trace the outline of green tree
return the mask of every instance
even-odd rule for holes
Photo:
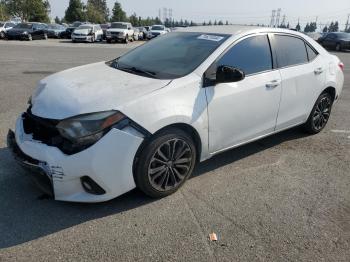
[[[325,33],[328,32],[328,27],[326,25],[323,29],[324,34]]]
[[[219,19],[218,25],[224,25],[222,21],[220,20]]]
[[[134,26],[139,26],[139,21],[137,16],[136,13],[133,13],[129,18],[129,22]]]
[[[6,7],[7,13],[12,16],[17,16],[21,18],[22,20],[27,21],[44,22],[48,22],[50,21],[49,17],[50,7],[48,0],[2,0],[2,4]]]
[[[121,4],[117,1],[116,1],[114,5],[114,7],[112,11],[112,16],[111,20],[112,22],[125,21],[127,20],[127,17],[125,12],[122,8]]]
[[[302,30],[301,29],[301,28],[299,21],[295,29],[298,31]]]
[[[75,21],[82,21],[86,20],[85,15],[83,2],[82,4],[81,0],[70,0],[68,8],[66,10],[64,19],[69,23],[71,23]]]
[[[62,22],[58,16],[56,16],[55,19],[55,23],[57,24],[61,24]]]
[[[107,6],[106,0],[88,0],[87,2],[86,15],[87,20],[94,23],[103,23],[107,21],[109,17],[109,10]]]
[[[8,19],[9,18],[9,14],[7,13],[7,9],[5,4],[2,2],[0,2],[0,21],[4,21]]]

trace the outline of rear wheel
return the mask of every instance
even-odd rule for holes
[[[304,125],[304,129],[309,133],[312,134],[316,134],[323,130],[327,123],[329,119],[332,107],[333,101],[332,96],[328,93],[322,93],[316,102],[310,115],[307,121]]]
[[[146,194],[152,197],[157,198],[164,197],[177,191],[186,181],[192,173],[196,162],[196,148],[191,137],[181,130],[175,128],[171,128],[156,135],[144,148],[140,154],[140,157],[135,164],[135,180],[138,187],[140,189]]]

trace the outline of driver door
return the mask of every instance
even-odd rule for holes
[[[278,113],[281,96],[281,77],[279,71],[274,69],[274,65],[268,36],[265,34],[248,37],[237,43],[221,56],[205,74],[207,75],[219,66],[224,65],[234,67],[243,71],[246,75],[244,79],[238,82],[218,83],[206,87],[206,92],[208,104],[209,126],[209,147],[211,154],[224,150],[265,135],[274,132]]]

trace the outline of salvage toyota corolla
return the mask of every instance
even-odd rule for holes
[[[44,191],[52,194],[56,200],[83,202],[97,202],[109,200],[137,187],[149,196],[156,197],[166,196],[178,190],[190,176],[196,163],[207,159],[216,154],[301,124],[308,132],[316,134],[324,128],[330,116],[333,103],[338,99],[344,82],[343,65],[337,57],[330,54],[309,37],[299,33],[282,29],[222,26],[218,27],[193,27],[170,33],[145,44],[112,61],[96,63],[67,70],[50,76],[40,81],[29,102],[29,109],[17,119],[15,133],[9,130],[8,143],[18,161],[27,168]]]

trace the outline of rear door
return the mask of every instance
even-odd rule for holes
[[[229,148],[270,133],[274,131],[277,117],[281,93],[281,80],[279,71],[274,69],[274,65],[268,36],[265,33],[260,35],[250,36],[241,40],[235,44],[218,59],[207,71],[206,76],[215,74],[217,67],[222,65],[231,66],[242,70],[247,75],[241,82],[223,83],[212,85],[206,87],[206,92],[208,103],[209,127],[209,145],[211,153],[215,153]]]
[[[326,66],[317,52],[304,39],[291,35],[275,34],[273,38],[273,48],[276,54],[278,66],[279,67],[282,80],[282,91],[281,102],[277,120],[276,130],[281,130],[291,126],[297,125],[306,121],[319,94],[325,82],[325,72]]]

